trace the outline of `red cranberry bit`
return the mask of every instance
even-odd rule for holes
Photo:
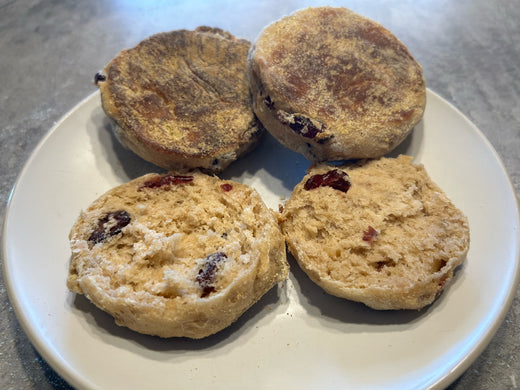
[[[99,72],[95,74],[94,78],[94,82],[96,85],[100,82],[102,82],[106,81],[106,76],[103,74]]]
[[[442,292],[444,289],[448,280],[447,276],[445,276],[440,280],[439,280],[438,284],[439,288],[436,293],[434,299],[437,299],[442,293]]]
[[[99,219],[97,228],[92,232],[88,239],[89,242],[96,244],[104,241],[110,237],[114,236],[121,233],[122,229],[130,223],[131,219],[129,213],[123,210],[107,213],[103,218]]]
[[[371,226],[369,226],[367,231],[364,231],[363,234],[363,241],[365,241],[372,245],[378,235],[378,232]]]
[[[346,193],[349,189],[351,185],[348,175],[344,172],[338,169],[334,169],[324,174],[317,174],[310,177],[306,182],[304,186],[304,190],[311,190],[323,186],[327,186],[332,188]]]
[[[228,192],[232,190],[233,188],[233,186],[232,185],[228,183],[225,183],[220,186],[221,188],[224,192]]]
[[[227,257],[226,253],[220,252],[215,253],[211,254],[206,257],[204,266],[199,271],[196,280],[199,284],[202,290],[201,298],[207,297],[210,293],[217,291],[213,285],[216,275],[217,267],[218,263]]]
[[[150,180],[143,183],[139,188],[140,191],[144,188],[158,188],[163,186],[174,185],[184,184],[193,181],[194,177],[193,176],[173,175],[168,174],[166,175],[158,176]]]
[[[318,128],[310,119],[304,116],[296,114],[292,115],[279,110],[277,114],[278,119],[281,123],[290,127],[293,131],[302,136],[308,138],[313,138],[324,130],[322,128]]]

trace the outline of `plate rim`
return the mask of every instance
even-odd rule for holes
[[[60,352],[51,345],[38,337],[37,331],[32,325],[27,314],[28,308],[20,300],[15,291],[16,289],[11,278],[10,261],[8,260],[7,251],[8,246],[6,233],[10,222],[11,205],[21,183],[39,152],[62,124],[70,118],[72,114],[94,99],[101,93],[97,90],[87,96],[76,104],[55,123],[40,140],[34,148],[20,170],[7,198],[2,229],[1,251],[2,255],[2,271],[9,302],[21,327],[33,346],[49,365],[70,384],[79,388],[92,388],[96,387],[90,380],[80,373],[62,357]],[[511,307],[517,289],[520,281],[520,232],[517,231],[514,278],[512,279],[512,284],[504,298],[504,303],[484,330],[482,335],[453,367],[450,372],[441,375],[428,386],[429,389],[443,388],[451,383],[464,373],[486,349],[502,324]],[[459,116],[473,131],[485,145],[492,155],[505,176],[508,191],[513,197],[517,227],[520,222],[520,202],[510,176],[501,158],[491,143],[480,129],[454,105],[439,94],[427,88],[427,92],[436,98]]]

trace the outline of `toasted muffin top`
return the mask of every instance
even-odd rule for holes
[[[318,7],[304,9],[271,24],[262,31],[253,46],[250,56],[250,72],[257,78],[255,88],[264,93],[264,104],[279,121],[289,126],[287,130],[299,133],[303,141],[325,144],[330,141],[343,144],[345,156],[341,156],[341,146],[325,152],[336,154],[329,159],[340,157],[353,158],[378,157],[399,144],[423,116],[426,98],[426,88],[421,66],[414,59],[407,48],[391,32],[375,22],[344,8]],[[266,116],[255,109],[260,119]]]
[[[105,67],[104,74],[96,78],[96,84],[100,87],[103,108],[108,115],[115,120],[120,129],[124,143],[139,154],[143,147],[147,149],[147,153],[167,153],[188,158],[218,157],[242,148],[256,138],[259,130],[252,109],[247,77],[247,54],[250,47],[250,41],[236,38],[229,33],[217,28],[199,27],[193,31],[179,30],[156,34],[144,40],[132,49],[124,50]]]

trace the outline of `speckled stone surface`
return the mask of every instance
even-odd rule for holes
[[[130,47],[152,33],[180,28],[190,29],[202,24],[220,27],[252,40],[264,25],[298,8],[328,3],[319,1],[274,1],[252,2],[243,0],[215,1],[146,1],[0,0],[0,222],[4,220],[5,208],[12,187],[24,164],[39,141],[62,116],[96,89],[91,82],[93,74],[100,69],[121,49]],[[503,161],[518,196],[520,189],[520,58],[520,8],[517,0],[484,0],[462,1],[430,0],[383,0],[371,1],[353,0],[328,4],[346,6],[383,24],[405,43],[423,67],[428,87],[456,106],[484,133]],[[69,387],[38,354],[21,329],[8,300],[4,279],[0,279],[0,389],[65,389]],[[489,345],[465,373],[449,387],[453,390],[498,389],[514,389],[520,387],[520,297],[518,292],[503,323]]]

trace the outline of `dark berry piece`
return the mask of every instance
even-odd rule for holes
[[[216,291],[213,283],[216,277],[217,267],[218,263],[227,257],[226,253],[221,252],[217,252],[207,256],[205,260],[204,266],[199,271],[196,280],[199,284],[202,289],[201,297],[203,298],[207,296],[212,292]]]
[[[139,188],[140,191],[144,188],[157,188],[165,186],[184,184],[193,181],[194,177],[193,176],[173,175],[168,174],[166,175],[161,175],[154,178],[143,183]]]
[[[121,233],[122,229],[126,226],[131,222],[131,218],[129,213],[123,210],[107,213],[104,217],[98,220],[98,224],[95,230],[91,234],[88,239],[88,241],[95,245],[96,244],[104,241],[110,237],[114,236]]]
[[[225,183],[220,186],[223,191],[228,192],[232,190],[233,188],[233,186],[232,185],[228,183]]]
[[[270,96],[268,96],[264,99],[264,103],[269,110],[273,110],[275,108],[274,103],[271,99]]]
[[[371,226],[368,226],[368,230],[363,232],[363,237],[362,239],[370,244],[373,244],[373,242],[376,238],[378,236],[378,232]]]
[[[103,74],[99,72],[95,74],[94,78],[94,82],[96,85],[100,82],[102,82],[106,81],[106,76]]]
[[[304,186],[304,190],[311,190],[323,186],[327,186],[332,188],[346,193],[349,189],[351,185],[348,175],[344,172],[338,169],[334,169],[324,174],[317,174],[310,177],[306,182]]]
[[[323,132],[323,128],[324,126],[320,123],[319,127],[312,121],[308,118],[302,115],[294,114],[289,114],[283,111],[279,110],[277,113],[278,120],[283,124],[289,126],[293,131],[302,136],[308,138],[315,138],[318,134]]]

